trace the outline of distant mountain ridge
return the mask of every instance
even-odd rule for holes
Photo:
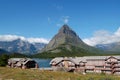
[[[95,46],[95,47],[105,51],[111,51],[116,52],[120,52],[120,42],[113,42],[115,43],[103,44],[99,44]]]
[[[20,39],[15,39],[17,40],[9,41],[0,41],[0,49],[2,49],[11,53],[19,53],[23,54],[30,55],[34,54],[41,50],[41,49],[46,45],[42,43],[38,43],[32,44],[27,41],[24,41]]]

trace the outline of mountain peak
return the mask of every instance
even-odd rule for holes
[[[64,24],[60,29],[59,31],[52,39],[45,47],[42,51],[47,51],[51,50],[49,51],[55,50],[59,47],[64,44],[65,45],[67,45],[67,48],[71,46],[73,46],[77,48],[78,47],[83,49],[87,49],[85,48],[90,49],[91,49],[91,47],[84,43],[75,32],[75,31],[72,30],[68,25]]]
[[[77,36],[77,34],[66,24],[64,24],[60,29],[58,34],[63,34],[68,35]]]
[[[70,27],[66,24],[65,24],[60,28],[66,29],[70,29]]]
[[[71,31],[71,28],[66,24],[64,24],[59,31],[59,33],[65,33],[67,31]]]

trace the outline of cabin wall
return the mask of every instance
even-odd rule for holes
[[[15,59],[17,58],[13,59],[15,58],[11,59],[9,59],[8,62],[8,66],[12,68],[20,68],[24,69],[29,68],[38,68],[39,67],[37,63],[33,60],[29,59],[31,60],[24,58],[26,59],[22,58],[18,59],[20,58]]]

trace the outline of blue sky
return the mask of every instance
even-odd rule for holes
[[[100,30],[104,32],[107,31],[113,34],[119,29],[120,25],[120,0],[0,0],[0,35],[3,37],[2,35],[12,35],[23,36],[26,38],[43,38],[48,40],[52,38],[58,31],[62,25],[66,22],[82,39],[90,39],[94,37],[94,33],[98,31],[99,33],[100,31]]]

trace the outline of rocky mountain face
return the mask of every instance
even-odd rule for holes
[[[3,54],[7,54],[10,53],[2,49],[0,49],[0,55]]]
[[[55,53],[57,53],[63,51],[63,49],[68,51],[71,52],[76,53],[74,52],[81,53],[80,51],[87,52],[93,52],[97,51],[97,49],[90,46],[84,43],[74,31],[70,28],[69,27],[69,26],[65,24],[66,25],[63,25],[59,31],[52,39],[45,47],[42,51],[43,52],[49,51]],[[73,49],[76,50],[78,51],[73,51]]]
[[[33,44],[37,51],[38,52],[40,52],[42,48],[43,49],[46,45],[45,43],[35,43]]]
[[[9,52],[14,53],[18,53],[25,54],[29,55],[30,53],[30,55],[33,54],[37,53],[38,50],[42,50],[40,49],[44,47],[44,44],[39,45],[41,44],[40,43],[32,44],[26,41],[20,40],[22,39],[18,39],[16,40],[6,42],[8,41],[0,41],[0,49],[3,49]]]
[[[95,47],[105,51],[109,51],[116,52],[120,52],[120,42],[113,42],[115,43],[105,44],[99,44],[95,46]]]

